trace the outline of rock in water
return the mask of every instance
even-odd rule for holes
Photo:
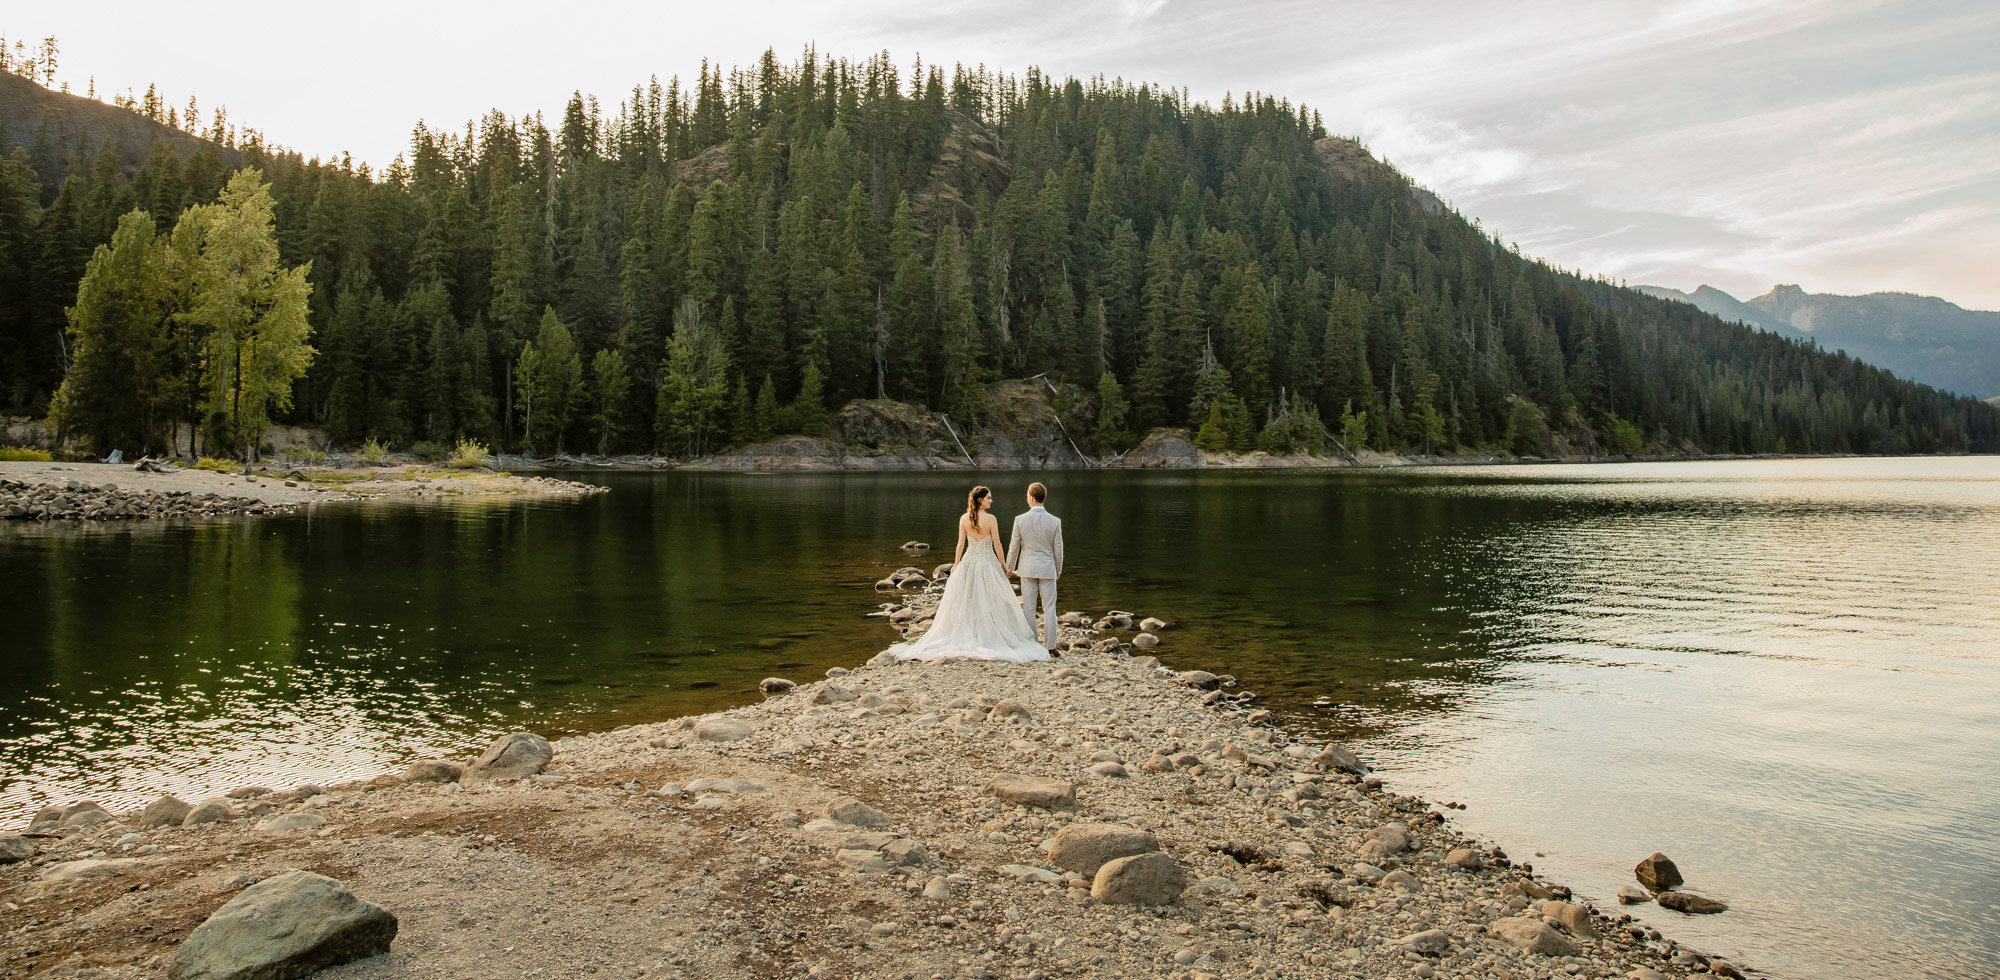
[[[1346,748],[1338,744],[1330,744],[1311,759],[1312,764],[1323,769],[1348,772],[1357,775],[1365,775],[1370,771]]]
[[[1012,774],[996,776],[981,789],[981,795],[995,797],[1014,804],[1051,809],[1067,809],[1075,806],[1075,788],[1073,783],[1042,777]]]
[[[1186,876],[1176,861],[1164,852],[1156,852],[1119,858],[1108,862],[1098,869],[1090,892],[1092,899],[1110,904],[1161,905],[1173,902],[1187,887]]]
[[[462,772],[459,782],[468,786],[479,785],[503,779],[519,779],[539,773],[553,759],[553,750],[548,741],[537,735],[526,732],[516,732],[503,737],[491,745],[480,758]]]
[[[1617,892],[1617,897],[1621,904],[1629,905],[1634,904],[1641,904],[1652,900],[1652,894],[1647,890],[1637,885],[1626,884],[1620,886]]]
[[[1683,884],[1684,880],[1673,861],[1662,853],[1656,852],[1637,864],[1635,872],[1638,881],[1654,892],[1661,892]]]
[[[1205,690],[1214,690],[1220,685],[1218,676],[1206,671],[1194,670],[1181,673],[1176,676],[1176,681],[1187,686]]]
[[[1728,907],[1724,902],[1687,892],[1669,890],[1657,894],[1654,899],[1661,907],[1689,914],[1714,914],[1726,911]]]
[[[1495,921],[1490,928],[1491,934],[1504,941],[1530,953],[1546,956],[1577,956],[1577,947],[1557,930],[1539,918],[1507,917]]]
[[[359,899],[337,880],[295,869],[273,876],[244,890],[198,926],[178,950],[167,972],[171,980],[292,980],[331,966],[387,952],[397,932],[397,919],[389,912]]]
[[[401,776],[405,783],[433,782],[446,783],[460,781],[465,767],[447,761],[437,760],[418,760],[410,765]]]
[[[790,692],[797,687],[796,683],[788,679],[775,677],[767,677],[760,682],[760,689],[767,694],[778,694]]]
[[[1152,834],[1126,826],[1107,824],[1072,824],[1062,828],[1051,840],[1048,855],[1050,862],[1057,867],[1092,877],[1105,864],[1116,859],[1159,851],[1159,842]]]
[[[139,822],[141,829],[180,826],[193,808],[190,804],[170,795],[164,795],[150,804],[142,811]]]

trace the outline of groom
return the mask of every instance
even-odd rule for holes
[[[1020,515],[1013,521],[1008,552],[1008,564],[1021,580],[1021,601],[1031,632],[1036,633],[1036,607],[1038,598],[1042,607],[1042,634],[1045,646],[1053,658],[1059,633],[1056,608],[1057,582],[1061,574],[1064,554],[1061,521],[1045,509],[1047,488],[1037,481],[1027,488],[1028,512]]]

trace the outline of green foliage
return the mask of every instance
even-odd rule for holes
[[[807,362],[800,392],[792,407],[799,431],[806,435],[817,437],[824,435],[827,427],[828,413],[824,400],[822,376],[816,364]]]
[[[489,465],[491,457],[487,447],[478,441],[467,438],[458,440],[447,462],[448,467],[459,469],[470,469],[483,467]]]
[[[1098,384],[1098,410],[1094,435],[1099,446],[1106,450],[1116,452],[1130,447],[1132,443],[1131,435],[1126,426],[1129,407],[1120,385],[1112,372],[1106,370],[1100,377]]]
[[[1354,453],[1366,447],[1369,430],[1367,410],[1356,413],[1351,399],[1344,403],[1342,413],[1339,420],[1340,428],[1340,439],[1350,453]]]
[[[194,469],[225,473],[234,473],[239,471],[244,467],[240,462],[212,457],[203,456],[193,465]]]
[[[425,440],[414,443],[408,447],[408,452],[419,460],[428,463],[434,463],[443,462],[451,456],[451,449],[439,442]]]
[[[381,440],[370,438],[356,452],[356,460],[364,465],[385,465],[389,459],[389,449]]]
[[[1546,452],[1545,431],[1539,409],[1533,402],[1525,398],[1515,398],[1512,402],[1506,427],[1501,438],[1501,443],[1507,451],[1520,456],[1540,456]]]
[[[1281,400],[1263,431],[1258,436],[1258,447],[1269,453],[1321,455],[1325,452],[1327,433],[1316,406],[1306,401],[1302,396],[1295,394],[1288,400]]]
[[[1630,422],[1611,415],[1607,415],[1599,438],[1608,453],[1628,455],[1642,453],[1645,441],[1643,434],[1637,427]]]
[[[28,447],[14,447],[0,446],[0,462],[53,462],[51,454],[46,450]]]

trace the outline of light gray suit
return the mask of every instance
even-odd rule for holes
[[[1012,525],[1007,560],[1021,580],[1021,602],[1031,633],[1036,632],[1036,607],[1038,598],[1042,607],[1042,635],[1046,649],[1054,650],[1059,633],[1056,604],[1057,596],[1057,577],[1061,574],[1064,556],[1061,521],[1039,504],[1015,519]]]

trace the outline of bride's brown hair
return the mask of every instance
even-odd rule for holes
[[[982,485],[974,487],[968,494],[967,514],[974,528],[979,526],[980,511],[979,504],[982,499],[991,494],[988,487]]]

